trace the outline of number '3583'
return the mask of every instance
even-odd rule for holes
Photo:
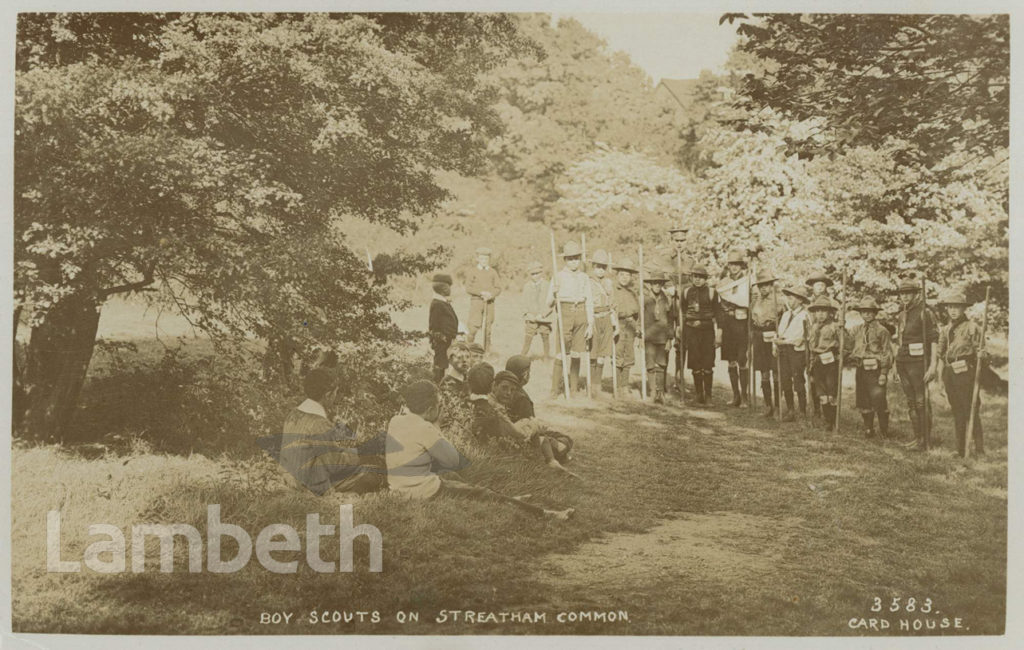
[[[891,599],[879,597],[874,597],[872,600],[871,612],[906,612],[910,613],[917,612],[927,614],[933,612],[933,606],[932,599],[928,598],[921,600],[911,597],[906,598],[898,597],[892,597]]]

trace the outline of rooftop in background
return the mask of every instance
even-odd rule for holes
[[[719,74],[736,39],[736,25],[718,24],[721,13],[573,13],[552,15],[556,17],[571,17],[604,39],[612,51],[625,51],[633,62],[647,72],[656,86],[661,79],[674,80],[696,79],[703,68]]]

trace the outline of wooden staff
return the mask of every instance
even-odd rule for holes
[[[490,345],[490,335],[489,328],[487,323],[488,301],[483,299],[482,317],[482,321],[481,321],[484,334],[483,340],[483,344],[485,352],[489,351]]]
[[[613,398],[618,398],[617,371],[617,363],[616,344],[614,330],[618,322],[616,307],[614,296],[615,288],[615,283],[612,279],[613,288],[611,297],[609,295],[611,314],[610,316],[612,329],[611,339],[611,354],[612,376]],[[611,272],[614,272],[612,255],[609,251],[608,267]]]
[[[845,264],[842,271],[842,284],[843,296],[839,316],[839,340],[837,380],[836,413],[833,428],[833,432],[839,434],[842,408],[843,378],[846,309],[848,292],[847,287],[847,272]]]
[[[677,384],[679,388],[681,402],[685,404],[685,369],[681,366],[685,355],[685,323],[683,309],[683,296],[681,255],[681,251],[677,250],[676,260],[677,272],[676,292],[678,324],[680,335],[677,341],[678,349],[676,353],[676,362]]]
[[[774,387],[770,387],[770,394],[775,399],[776,415],[779,421],[782,422],[782,411],[780,402],[782,398],[781,379],[781,349],[778,344],[779,332],[779,327],[781,319],[778,308],[778,287],[777,281],[773,283],[773,314],[776,334],[773,347],[779,352],[775,357],[776,365],[775,382]]]
[[[568,366],[569,360],[566,353],[564,333],[564,323],[560,307],[560,302],[557,290],[557,275],[558,271],[556,247],[554,234],[551,230],[550,237],[550,242],[554,274],[552,278],[552,284],[556,315],[558,327],[558,336],[562,362],[563,385],[565,398],[570,399]]]
[[[585,361],[586,365],[585,370],[587,393],[588,398],[592,398],[591,353],[590,349],[593,339],[594,330],[596,330],[596,320],[591,333],[591,338],[585,340]],[[582,270],[588,282],[591,282],[587,269],[586,254],[586,237],[584,232],[581,236],[582,252],[582,259],[581,257]]]
[[[645,334],[644,297],[644,276],[643,249],[641,243],[638,247],[639,273],[639,287],[640,323],[641,343],[640,347],[641,367],[641,396],[643,402],[647,399],[646,345]]]
[[[988,306],[990,298],[990,287],[987,285],[986,290],[981,335],[977,352],[975,373],[972,390],[972,399],[968,424],[966,433],[965,450],[964,458],[970,457],[970,450],[974,433],[975,419],[978,415],[980,392],[980,381],[982,360],[981,357],[985,347],[987,328],[988,310]]]
[[[926,277],[922,272],[921,283],[922,335],[923,359],[924,372],[926,375],[930,364],[930,358],[927,335],[928,315],[926,296]],[[923,412],[923,420],[921,424],[921,428],[923,435],[925,451],[930,450],[930,409],[931,403],[928,382],[924,380],[923,385],[923,395],[924,399]]]
[[[755,374],[753,360],[754,338],[754,329],[751,325],[753,301],[754,297],[753,293],[754,263],[749,263],[747,277],[748,283],[747,327],[748,331],[747,349],[748,377],[748,405],[752,410],[756,408]]]

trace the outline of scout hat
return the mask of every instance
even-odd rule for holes
[[[853,309],[860,312],[867,311],[880,311],[880,307],[873,297],[868,296],[863,298],[857,303],[853,305]]]
[[[919,283],[909,279],[902,279],[899,283],[897,291],[899,293],[916,293],[921,291],[921,287]]]
[[[491,248],[482,246],[476,249],[476,255],[491,255],[492,253]]]
[[[450,274],[438,273],[433,276],[432,281],[434,283],[441,283],[450,285],[454,283]]]
[[[963,305],[965,306],[970,304],[967,300],[965,294],[962,292],[954,290],[946,290],[941,296],[938,302],[939,305]]]
[[[436,402],[438,390],[436,385],[432,382],[428,380],[419,380],[407,385],[401,390],[401,394],[410,411],[414,413],[420,414],[424,412]]]
[[[625,271],[633,273],[638,272],[633,262],[630,258],[625,258],[613,264],[613,269],[617,271]]]
[[[484,347],[480,344],[474,342],[467,345],[467,350],[473,353],[482,354],[486,353]]]
[[[702,265],[693,265],[690,270],[690,275],[702,277],[707,278],[709,274],[706,267]]]
[[[644,282],[666,282],[667,278],[666,274],[662,271],[655,269],[651,269],[646,273],[644,278]]]
[[[825,296],[819,296],[814,300],[812,301],[808,307],[808,311],[832,310],[836,310],[836,307],[832,300]]]
[[[591,259],[591,263],[606,266],[608,265],[608,255],[606,251],[602,249],[597,249],[593,254]]]
[[[528,264],[528,271],[530,274],[542,272],[544,268],[540,262],[535,261]]]
[[[562,255],[563,258],[568,257],[577,257],[581,256],[581,251],[579,243],[574,240],[571,240],[564,245]]]
[[[756,285],[767,284],[774,282],[778,279],[772,275],[769,271],[763,269],[758,271],[754,284]]]
[[[805,283],[808,286],[812,286],[817,283],[820,282],[824,283],[827,287],[831,287],[834,284],[832,280],[825,275],[824,273],[820,272],[816,272],[807,279]]]
[[[685,226],[679,221],[675,221],[672,225],[668,230],[669,233],[682,232],[688,232],[689,229]]]
[[[809,299],[805,292],[804,288],[796,285],[794,285],[783,289],[781,293],[794,296],[800,299],[806,304],[809,300]]]
[[[747,264],[745,256],[743,252],[739,250],[733,250],[728,253],[727,258],[727,264],[741,264],[745,265]]]
[[[504,380],[512,383],[518,387],[520,383],[519,377],[514,373],[508,370],[503,370],[494,375],[493,384],[491,385],[496,385]]]

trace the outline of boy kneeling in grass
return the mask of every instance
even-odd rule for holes
[[[573,515],[574,509],[550,510],[525,502],[518,498],[508,497],[488,488],[448,478],[440,478],[439,473],[459,471],[470,463],[441,433],[436,425],[440,412],[437,387],[432,381],[420,380],[408,385],[402,392],[406,405],[401,413],[389,421],[385,445],[385,455],[389,490],[410,499],[419,500],[430,499],[442,495],[509,503],[534,514],[564,521]]]
[[[473,435],[483,441],[502,441],[518,449],[537,449],[548,466],[566,473],[575,478],[580,478],[561,464],[570,460],[569,452],[573,446],[570,438],[554,431],[551,427],[535,418],[525,418],[513,423],[508,414],[508,409],[520,388],[518,377],[513,372],[501,371],[496,376],[490,364],[482,363],[469,372],[470,399],[473,405]]]

